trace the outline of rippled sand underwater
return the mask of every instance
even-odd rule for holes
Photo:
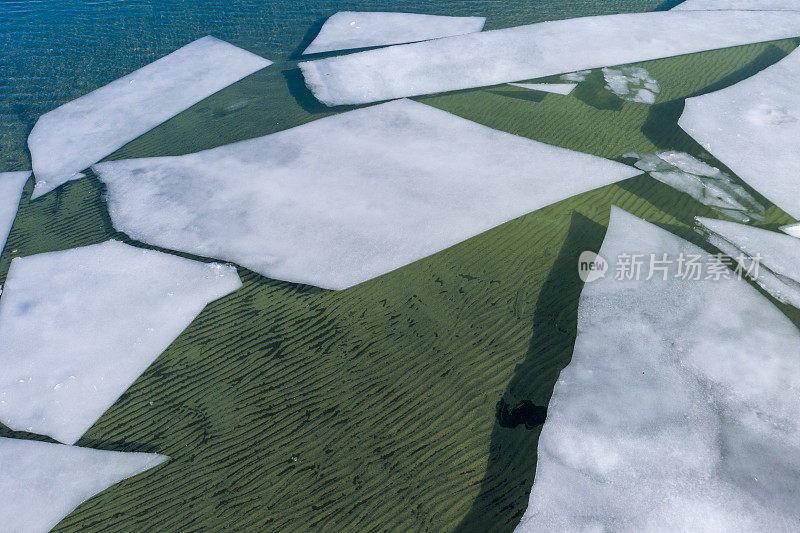
[[[535,470],[539,426],[502,413],[525,402],[546,407],[559,372],[569,362],[575,337],[578,297],[583,285],[575,273],[578,254],[600,248],[612,204],[702,246],[704,241],[691,230],[694,216],[715,216],[714,210],[644,174],[540,209],[411,265],[339,293],[268,279],[240,268],[244,288],[210,305],[76,444],[100,449],[162,453],[172,459],[156,470],[118,484],[80,505],[55,530],[332,530],[513,530],[525,510]],[[278,63],[230,86],[123,147],[107,159],[183,154],[283,130],[343,110],[326,108],[309,94],[295,65],[299,50],[313,38],[321,18],[341,9],[410,10],[435,14],[488,16],[487,29],[573,16],[656,9],[660,2],[533,2],[517,5],[478,1],[451,3],[271,3],[146,4],[139,2],[58,3],[4,2],[0,22],[4,56],[0,61],[1,170],[30,169],[25,140],[37,116],[143,65],[193,39],[210,33]],[[699,156],[704,150],[677,126],[685,98],[731,85],[778,61],[800,43],[789,39],[636,64],[660,83],[655,105],[627,101],[605,90],[601,71],[594,71],[568,97],[503,85],[414,99],[490,127],[563,147],[620,161],[625,153],[676,150]],[[27,184],[20,210],[0,262],[0,284],[12,258],[102,242],[111,237],[131,242],[111,227],[99,181],[91,175],[31,203],[32,181]],[[744,185],[766,207],[764,228],[775,229],[794,220]],[[799,326],[800,312],[774,302]],[[0,436],[43,438],[0,428]]]

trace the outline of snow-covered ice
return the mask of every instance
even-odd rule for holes
[[[400,100],[327,117],[286,131],[185,156],[104,162],[92,168],[107,185],[109,210],[114,227],[143,242],[199,255],[232,261],[269,277],[341,290],[437,252],[509,220],[568,197],[639,174],[637,169],[601,158],[556,147],[498,131],[412,100]]]
[[[800,241],[796,238],[786,234],[761,229],[746,225],[700,217],[696,217],[700,230],[706,235],[710,243],[739,263],[741,273],[749,273],[752,279],[778,300],[800,308]]]
[[[623,66],[615,68],[607,67],[602,69],[605,82],[605,88],[621,98],[628,101],[649,104],[655,104],[656,96],[660,91],[660,87],[657,81],[649,73],[645,68],[633,66]]]
[[[3,496],[0,500],[0,530],[18,533],[46,533],[84,501],[118,482],[146,471],[166,461],[168,457],[157,454],[108,451],[19,439],[0,438],[0,491]]]
[[[341,11],[327,19],[314,41],[305,49],[304,54],[308,54],[414,42],[472,33],[481,31],[485,22],[485,17],[460,17],[390,12],[363,12]]]
[[[16,258],[12,261],[0,305],[0,420],[12,429],[48,435],[59,441],[71,444],[83,435],[91,426],[204,308],[206,304],[237,289],[241,284],[235,269],[230,265],[206,264],[159,252],[140,249],[113,240],[91,246]]]
[[[356,104],[527,80],[581,70],[611,66],[800,35],[800,17],[787,16],[787,12],[729,11],[657,12],[587,17],[541,23],[390,47],[300,63],[307,85],[318,99],[328,105]]]
[[[69,180],[80,178],[79,172],[158,125],[203,99],[250,74],[271,64],[268,60],[210,36],[197,40],[129,74],[41,116],[35,125],[28,139],[34,173],[38,185],[33,194],[33,199],[52,190]]]
[[[715,261],[698,247],[614,207],[600,255],[614,265],[603,279],[585,285],[579,304],[578,331],[573,356],[556,383],[538,445],[538,461],[529,506],[517,531],[797,531],[800,527],[800,425],[800,334],[791,321],[747,282],[736,278],[699,280],[677,278],[679,257],[700,256],[701,265]],[[673,261],[664,275],[658,271],[648,281],[646,268],[638,279],[619,281],[614,274],[625,254],[666,255]]]
[[[4,172],[0,173],[0,254],[3,250],[9,233],[14,222],[24,186],[31,174],[30,170],[21,172]]]
[[[567,95],[571,93],[577,85],[573,83],[510,83],[509,85],[527,89],[563,95]]]
[[[688,99],[679,122],[680,126],[741,178],[765,197],[797,219],[800,215],[800,152],[797,148],[797,141],[800,137],[800,51],[794,51],[784,59],[748,79],[719,91]],[[800,19],[800,14],[791,17],[784,14],[786,18]]]
[[[691,10],[796,10],[800,11],[800,2],[797,0],[686,0],[672,9],[672,11]]]
[[[764,221],[765,209],[740,185],[735,183],[729,175],[714,167],[684,152],[672,151],[662,151],[655,154],[628,153],[623,156],[639,160],[633,165],[649,173],[652,177],[691,196],[700,202],[731,218],[745,223],[753,219]]]

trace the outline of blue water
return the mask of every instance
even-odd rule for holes
[[[283,61],[292,62],[313,38],[326,17],[339,10],[401,11],[445,15],[477,15],[487,17],[486,30],[574,16],[646,11],[667,7],[662,0],[533,0],[521,2],[494,0],[445,0],[273,1],[236,1],[214,0],[184,1],[101,0],[91,1],[69,0],[0,0],[0,171],[30,169],[30,159],[24,142],[38,116],[132,71],[199,37],[210,34],[278,62],[273,71],[280,70]],[[266,114],[262,119],[268,123],[272,118]]]

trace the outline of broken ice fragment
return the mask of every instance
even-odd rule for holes
[[[670,186],[691,196],[700,202],[731,218],[744,222],[753,219],[764,221],[764,207],[760,204],[740,185],[736,184],[730,176],[719,169],[697,159],[687,153],[675,151],[663,151],[654,154],[627,153],[622,157],[639,159],[633,166],[649,173],[652,177]]]
[[[580,71],[564,74],[559,77],[565,81],[579,83],[585,81],[591,73],[591,70],[580,70]]]
[[[800,95],[796,89],[800,84],[800,51],[794,51],[780,62],[741,82],[719,91],[688,99],[678,124],[709,151],[758,192],[795,218],[800,218],[800,152],[797,148],[797,141],[800,137]]]
[[[207,35],[111,83],[42,115],[35,125],[28,139],[34,174],[38,183],[47,182],[34,190],[33,198],[43,195],[70,180],[80,177],[78,173],[154,127],[216,92],[258,70],[270,65],[270,61]]]
[[[711,244],[739,263],[739,272],[749,276],[764,289],[780,301],[800,308],[800,241],[794,237],[741,224],[705,218],[697,217],[700,228]]]
[[[341,290],[416,261],[517,217],[573,195],[634,176],[640,171],[605,159],[555,147],[496,130],[411,100],[400,100],[331,116],[285,131],[189,155],[108,162],[95,165],[92,169],[107,186],[109,211],[115,228],[138,240],[166,248],[232,261],[269,277]]]
[[[648,71],[642,67],[628,66],[614,68],[603,68],[602,70],[605,82],[605,88],[624,100],[641,103],[650,104],[654,104],[656,99],[655,95],[661,91],[657,81],[651,77]]]
[[[129,453],[99,450],[33,441],[0,437],[0,490],[3,496],[0,500],[0,520],[4,531],[20,533],[46,533],[84,501],[123,480],[151,469],[167,460],[166,456],[149,453]]]
[[[317,36],[303,53],[307,54],[413,42],[478,32],[482,30],[485,21],[485,17],[459,17],[387,12],[360,12],[342,11],[328,18]]]
[[[242,284],[232,266],[210,265],[154,251],[143,250],[113,240],[91,246],[16,258],[12,261],[0,307],[0,421],[12,429],[48,435],[62,442],[73,444],[92,425],[203,309],[206,304],[237,289]]]
[[[30,170],[21,172],[4,172],[0,173],[0,253],[2,253],[9,233],[14,222],[24,186],[31,174]]]
[[[624,257],[669,257],[667,270],[648,279],[646,268],[638,278],[622,281],[611,275],[585,285],[579,303],[577,336],[573,356],[556,383],[538,444],[538,460],[528,508],[517,531],[794,531],[800,529],[800,510],[796,500],[800,485],[800,358],[800,333],[788,318],[745,281],[735,277],[697,280],[680,276],[681,258],[697,257],[701,265],[722,265],[700,248],[614,207],[608,231],[599,254],[618,269]]]
[[[573,84],[543,83],[510,83],[509,85],[527,89],[564,95],[569,95],[577,85]]]
[[[790,17],[784,12],[729,11],[701,11],[693,12],[668,11],[589,17],[561,20],[402,45],[300,63],[307,84],[317,99],[328,105],[357,104],[506,83],[582,70],[623,64],[800,35],[800,17]]]

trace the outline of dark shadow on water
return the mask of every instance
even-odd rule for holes
[[[688,152],[699,145],[677,124],[685,106],[684,100],[675,100],[650,106],[649,111],[641,130],[645,137],[660,150],[673,149]]]
[[[296,49],[289,55],[290,59],[299,59],[303,57],[303,52],[319,33],[323,25],[327,21],[328,17],[322,17],[315,20],[309,27]]]
[[[0,423],[0,437],[34,441],[52,443],[56,443],[58,442],[48,436],[22,431],[15,431]]]
[[[331,112],[333,108],[327,106],[315,98],[310,90],[305,84],[305,80],[299,67],[281,71],[281,75],[285,78],[289,92],[298,104],[306,111],[312,114],[325,113]],[[342,111],[347,110],[350,106],[335,107],[336,111]]]
[[[553,388],[560,372],[570,361],[576,334],[578,301],[583,285],[577,274],[578,257],[583,250],[599,251],[606,228],[575,212],[572,218],[567,237],[540,293],[534,311],[532,334],[525,360],[517,366],[505,392],[498,402],[496,418],[490,441],[489,464],[479,492],[469,512],[455,530],[462,532],[513,531],[526,509],[535,471],[538,439]]]
[[[504,428],[514,428],[524,424],[526,429],[532,429],[543,424],[546,418],[547,411],[547,407],[538,405],[529,400],[524,400],[511,407],[501,398],[496,407],[496,418],[499,425]]]
[[[601,69],[597,69],[592,71],[590,75],[576,86],[572,93],[577,98],[587,105],[599,110],[616,111],[621,110],[624,104],[623,100],[609,90],[605,89],[605,80]]]

